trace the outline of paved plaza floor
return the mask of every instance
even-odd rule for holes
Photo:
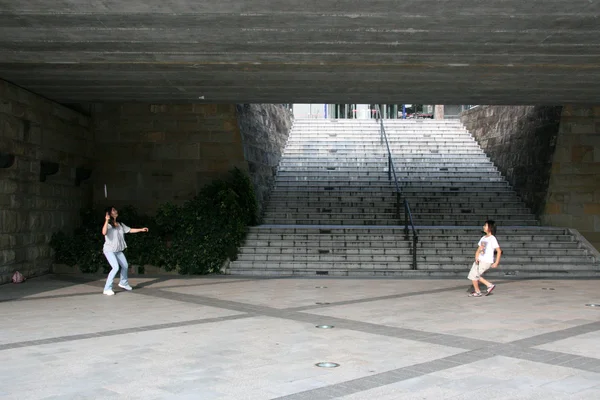
[[[468,298],[466,280],[432,280],[296,278],[263,279],[239,277],[132,277],[133,292],[124,292],[115,285],[116,296],[102,296],[102,279],[50,275],[0,287],[0,400],[9,399],[231,399],[281,399],[290,400],[335,399],[351,400],[366,399],[600,399],[600,307],[587,307],[587,303],[600,303],[599,281],[576,280],[521,280],[497,281],[497,288],[489,297]],[[320,368],[314,365],[320,362],[338,363],[338,368]],[[333,325],[329,330],[316,325]]]

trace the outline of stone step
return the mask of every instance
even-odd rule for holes
[[[342,174],[308,175],[281,174],[276,177],[276,182],[340,182],[342,185],[345,182],[389,182],[387,171],[382,171],[375,175],[355,175],[350,173]],[[475,174],[469,173],[447,173],[443,172],[417,173],[407,173],[397,171],[396,176],[399,180],[401,177],[403,182],[440,181],[440,180],[461,181],[465,180],[472,181],[479,179],[483,181],[501,181],[505,182],[502,177],[498,172],[484,172]]]
[[[361,236],[354,237],[350,235],[342,237],[319,238],[313,235],[301,237],[303,235],[274,235],[259,235],[249,236],[244,243],[245,248],[254,248],[259,247],[263,248],[308,249],[315,251],[319,249],[352,249],[356,248],[366,251],[373,249],[400,248],[411,248],[413,239],[405,240],[403,235],[392,239],[386,236],[378,238],[367,235],[361,240]],[[578,243],[567,236],[549,236],[544,239],[553,239],[553,241],[524,239],[520,240],[508,236],[505,241],[500,235],[501,248],[506,251],[516,249],[574,249],[581,250]],[[426,236],[420,235],[417,245],[419,250],[438,250],[451,251],[465,249],[473,253],[479,238],[458,236],[445,242],[441,242],[434,236]],[[443,240],[447,238],[442,236]]]
[[[386,264],[391,267],[398,268],[398,264],[411,266],[413,259],[411,254],[390,256],[382,255],[370,255],[366,256],[354,255],[349,256],[337,255],[292,255],[284,254],[276,255],[262,254],[250,255],[241,253],[235,263],[254,263],[259,262],[264,263],[264,267],[272,266],[285,267],[296,264],[310,264],[324,268],[338,268],[351,264],[356,268],[373,268],[373,266]],[[585,266],[596,269],[600,266],[591,257],[580,255],[554,256],[524,255],[520,256],[502,257],[501,261],[502,269],[518,264],[521,269],[530,269],[532,265],[545,265],[549,267],[553,265],[575,264],[579,267]],[[473,263],[473,255],[463,255],[444,254],[440,255],[417,256],[417,264],[419,268],[424,268],[428,265],[434,264],[439,268],[447,268],[452,269],[458,266],[464,268],[465,274]]]
[[[301,256],[305,255],[320,256],[330,255],[339,256],[403,256],[412,254],[412,249],[407,241],[407,246],[381,248],[375,243],[370,247],[359,247],[355,246],[339,247],[330,247],[322,246],[316,247],[310,246],[284,247],[271,246],[267,247],[254,247],[248,246],[241,249],[239,255],[282,255]],[[511,257],[530,256],[588,256],[582,249],[576,248],[518,248],[502,247],[503,251],[502,260],[510,260]],[[435,255],[449,255],[458,256],[460,255],[472,257],[475,251],[475,246],[452,249],[446,248],[427,248],[419,247],[417,251],[418,255],[423,257]]]
[[[359,134],[363,132],[372,132],[377,135],[381,134],[379,126],[375,125],[352,126],[320,125],[315,126],[305,125],[294,125],[292,132],[292,134],[296,134],[333,131],[341,131],[355,134]],[[386,127],[385,131],[387,136],[391,136],[395,134],[406,132],[426,133],[449,132],[461,132],[465,135],[469,134],[463,127],[457,126],[430,126],[426,128],[415,126],[399,126],[397,127]]]
[[[328,207],[324,206],[310,207],[286,207],[282,206],[278,207],[274,204],[270,204],[266,215],[272,216],[286,214],[316,216],[320,214],[334,214],[338,215],[347,213],[354,214],[373,214],[388,213],[392,215],[396,212],[395,204],[388,203],[380,206],[366,207],[342,207],[338,206]],[[457,215],[477,213],[481,210],[485,210],[486,215],[493,215],[497,216],[510,215],[530,215],[529,209],[521,206],[503,207],[499,208],[485,207],[476,207],[466,206],[453,208],[447,207],[432,207],[426,206],[416,206],[410,207],[414,217],[423,214],[438,214]]]
[[[270,201],[285,201],[304,202],[308,201],[315,202],[343,201],[345,202],[370,200],[395,201],[396,197],[395,193],[391,191],[384,191],[380,192],[372,191],[368,192],[362,191],[348,191],[344,192],[338,191],[291,191],[282,190],[271,193]],[[406,188],[402,192],[402,199],[407,199],[410,204],[433,202],[449,202],[451,201],[464,203],[502,201],[518,201],[514,193],[510,191],[499,191],[484,193],[474,193],[471,191],[450,192],[446,191],[430,192],[424,192],[416,190],[410,191],[415,188]]]
[[[394,162],[402,162],[409,163],[413,161],[424,163],[447,163],[451,162],[466,163],[477,163],[492,162],[483,154],[428,154],[408,154],[400,155],[396,152],[393,157]],[[320,156],[315,155],[311,156],[306,156],[298,155],[292,156],[286,155],[281,159],[287,163],[310,162],[323,162],[328,164],[342,162],[383,162],[387,163],[388,157],[387,153],[382,152],[378,156],[355,155],[340,155],[332,154]],[[465,160],[465,155],[470,156]]]
[[[334,142],[344,142],[360,144],[366,143],[370,144],[385,145],[385,140],[376,132],[369,132],[361,133],[338,131],[315,131],[311,133],[292,133],[288,138],[287,143],[296,143],[311,144],[315,141]],[[388,143],[409,143],[414,140],[425,141],[434,143],[437,142],[452,142],[477,143],[472,136],[457,132],[447,132],[425,133],[414,131],[416,132],[404,132],[387,136]]]
[[[361,150],[327,147],[325,146],[319,149],[285,149],[285,156],[287,159],[295,157],[309,158],[312,157],[328,157],[331,155],[338,157],[344,156],[355,157],[373,157],[383,155],[387,156],[387,152],[382,149],[374,150],[370,150],[365,149]],[[443,156],[470,156],[475,155],[482,156],[481,151],[477,148],[472,148],[461,146],[457,146],[453,148],[447,147],[430,147],[405,146],[391,151],[394,159],[406,156],[437,154]]]
[[[443,270],[434,267],[420,270],[411,270],[409,264],[403,269],[396,269],[392,268],[380,269],[376,267],[368,269],[338,269],[334,270],[316,269],[301,269],[273,268],[267,269],[261,268],[260,264],[248,266],[236,266],[234,262],[231,268],[226,273],[239,276],[259,276],[282,277],[293,276],[310,277],[315,276],[342,277],[381,277],[403,279],[425,279],[429,278],[442,279],[465,279],[465,273],[464,269]],[[572,265],[559,269],[550,270],[544,269],[519,270],[518,266],[514,267],[498,269],[487,273],[487,277],[492,280],[500,278],[535,279],[566,278],[590,278],[595,279],[600,278],[600,273],[591,269],[575,269]]]
[[[293,224],[308,224],[308,221],[318,220],[325,224],[334,224],[329,221],[344,221],[344,225],[351,224],[354,220],[363,225],[365,220],[379,221],[375,225],[381,224],[381,221],[399,223],[398,220],[404,221],[403,211],[397,220],[395,216],[395,212],[382,212],[376,213],[372,212],[358,213],[339,212],[323,213],[305,213],[281,212],[274,211],[265,213],[262,220],[266,223],[271,223],[275,220]],[[417,214],[413,214],[413,220],[416,224],[425,225],[442,225],[457,224],[464,225],[470,222],[472,224],[483,223],[489,214],[485,213],[461,214],[427,213]],[[501,221],[505,224],[514,221],[527,221],[529,226],[532,223],[537,222],[534,216],[527,214],[498,214],[493,216],[496,221]]]
[[[365,189],[370,188],[386,188],[390,190],[396,186],[393,180],[382,179],[382,180],[365,181],[359,180],[348,180],[344,181],[340,180],[335,181],[331,180],[325,181],[310,180],[298,181],[287,181],[279,180],[275,181],[274,186],[275,190],[281,188],[302,190],[305,188],[313,188],[317,190],[333,190],[352,187]],[[424,189],[432,188],[436,187],[441,188],[445,187],[454,189],[471,187],[475,185],[483,190],[493,190],[499,188],[508,188],[507,182],[496,178],[491,178],[476,180],[472,178],[454,179],[450,182],[448,180],[431,178],[430,180],[417,181],[409,180],[402,180],[400,183],[400,189],[407,189],[413,187]]]
[[[384,150],[385,152],[386,147],[377,142],[368,143],[364,142],[331,141],[314,140],[307,144],[306,141],[288,141],[285,149],[290,151],[309,150],[319,150],[324,147],[329,148],[343,149],[357,151],[374,150],[379,151]],[[415,139],[401,142],[389,142],[390,149],[417,148],[421,147],[432,148],[455,148],[469,146],[481,151],[477,143],[473,141],[443,141],[433,142]]]
[[[309,167],[290,169],[280,169],[277,176],[321,176],[342,175],[365,176],[370,176],[376,173],[387,172],[387,167],[374,171],[366,170],[358,170],[333,166],[335,167]],[[443,166],[413,167],[408,166],[404,163],[401,165],[395,165],[395,172],[400,173],[406,172],[418,174],[435,173],[450,173],[461,174],[465,173],[469,174],[484,173],[484,174],[499,173],[496,167],[490,166],[485,166],[475,173],[472,167]]]
[[[375,271],[383,271],[410,270],[412,260],[404,260],[398,263],[374,262],[364,264],[348,262],[324,262],[320,263],[308,262],[287,262],[239,261],[232,262],[229,273],[241,273],[250,270],[257,271],[278,270],[289,275],[297,275],[301,270],[317,276],[317,270],[323,274],[329,270],[329,275],[333,275],[333,271],[361,272],[366,276],[376,276]],[[540,274],[552,271],[564,271],[570,273],[574,271],[589,272],[593,272],[594,276],[600,277],[600,272],[595,264],[587,263],[574,268],[572,263],[566,262],[540,262],[512,263],[503,263],[501,267],[496,270],[491,270],[486,273],[486,277],[502,276],[508,271],[518,271],[523,273],[509,275],[525,277],[527,271]],[[461,278],[466,279],[470,265],[467,263],[451,264],[442,261],[438,263],[434,262],[418,262],[418,269],[415,273],[433,272],[444,270],[457,272]],[[432,273],[430,276],[439,276]]]
[[[396,220],[388,216],[386,217],[380,216],[380,219],[374,218],[357,218],[349,220],[341,218],[321,219],[323,218],[306,219],[280,218],[264,217],[263,222],[267,224],[272,224],[283,225],[287,224],[292,225],[325,225],[329,224],[334,225],[361,225],[365,226],[372,225],[386,225],[393,226],[403,222],[403,217]],[[415,224],[425,224],[435,226],[443,226],[447,225],[462,226],[472,226],[486,220],[486,216],[476,216],[470,219],[447,218],[441,219],[414,219]],[[534,226],[540,225],[538,221],[531,219],[501,218],[495,218],[498,224],[507,225]]]
[[[313,263],[342,263],[346,262],[359,264],[376,263],[409,263],[414,259],[407,248],[404,254],[380,255],[340,254],[239,254],[236,261],[241,262],[255,262],[296,263],[300,262]],[[580,265],[587,264],[595,265],[594,261],[590,256],[577,254],[555,255],[544,255],[539,252],[531,254],[503,256],[501,260],[502,265],[536,263],[576,263]],[[439,254],[426,254],[418,253],[417,258],[417,263],[454,264],[461,264],[467,266],[473,265],[473,254],[457,254],[439,251]]]
[[[302,119],[294,121],[294,128],[301,126],[317,127],[318,126],[332,127],[349,126],[351,127],[364,126],[374,127],[380,130],[380,122],[374,119],[348,120],[318,120]],[[426,122],[414,123],[409,123],[408,120],[384,120],[384,128],[386,129],[410,127],[415,127],[419,129],[425,129],[433,127],[450,127],[464,129],[464,126],[458,121],[453,121],[449,123],[450,120],[430,120]],[[396,122],[398,121],[402,121],[402,123]]]
[[[385,148],[385,142],[382,142],[379,136],[367,135],[359,137],[342,135],[338,133],[330,133],[318,136],[308,138],[295,135],[289,137],[285,146],[313,147],[317,144],[327,144],[339,146],[340,145],[360,148],[364,146]],[[445,144],[452,145],[461,144],[478,146],[478,143],[471,138],[460,134],[453,136],[433,136],[431,137],[419,135],[405,135],[401,137],[388,138],[388,143],[392,146],[396,146],[409,145],[415,143],[432,144],[441,145]]]
[[[399,226],[383,227],[378,226],[372,227],[334,226],[330,225],[317,228],[311,226],[301,225],[290,227],[275,225],[271,228],[263,228],[270,225],[261,225],[261,228],[250,227],[248,231],[248,238],[267,238],[278,239],[286,238],[290,240],[302,239],[325,240],[361,240],[365,241],[380,240],[396,240],[404,237],[404,225]],[[520,227],[502,226],[497,233],[498,238],[508,239],[512,242],[527,241],[537,242],[574,241],[573,235],[560,230],[547,230],[542,227]],[[420,241],[461,241],[466,240],[470,241],[477,240],[483,236],[481,224],[477,227],[469,226],[436,227],[432,226],[416,226]]]
[[[397,167],[406,166],[420,167],[428,165],[432,167],[455,166],[472,166],[476,167],[485,164],[492,166],[493,164],[485,155],[477,155],[467,159],[452,155],[427,154],[427,155],[398,157],[394,155],[393,160]],[[309,167],[323,165],[331,166],[329,165],[342,162],[351,163],[362,168],[368,167],[370,163],[385,163],[387,166],[388,158],[387,154],[382,153],[376,157],[356,156],[352,156],[338,157],[334,155],[323,157],[291,157],[285,156],[280,160],[285,164],[303,163],[310,162]]]
[[[381,135],[379,130],[365,129],[360,128],[355,130],[326,128],[319,129],[305,129],[292,131],[288,137],[288,140],[311,139],[335,140],[337,138],[341,138],[351,140],[362,140],[377,141],[384,144],[385,140]],[[458,139],[456,140],[474,140],[473,136],[464,131],[450,128],[443,128],[439,129],[432,129],[424,131],[413,129],[386,131],[388,142],[403,140],[407,138],[417,138],[429,140]]]
[[[413,242],[400,238],[393,240],[376,240],[372,238],[364,241],[352,240],[339,241],[331,240],[300,240],[262,239],[247,239],[240,251],[244,253],[263,253],[276,252],[289,253],[304,252],[317,254],[325,250],[332,252],[336,251],[353,250],[368,254],[384,253],[384,250],[393,249],[411,250]],[[586,254],[584,249],[580,249],[578,242],[564,241],[548,242],[544,241],[520,242],[513,242],[512,240],[502,241],[501,247],[506,254],[518,254],[517,251],[574,251]],[[476,248],[477,239],[465,239],[438,244],[433,240],[422,240],[417,243],[418,254],[425,254],[437,252],[448,252],[466,254],[473,254]]]
[[[382,169],[375,171],[343,171],[331,170],[315,172],[291,171],[280,171],[276,177],[276,181],[315,181],[330,180],[351,181],[390,180],[387,169]],[[401,171],[395,170],[397,178],[403,177],[403,181],[409,180],[416,181],[427,180],[427,178],[436,179],[464,179],[466,178],[475,179],[480,177],[485,178],[498,178],[503,176],[497,171],[483,171],[478,173],[462,172],[438,171]]]
[[[274,185],[274,191],[337,191],[337,192],[350,190],[367,192],[371,190],[390,191],[395,187],[394,181],[384,180],[382,181],[374,181],[369,183],[358,181],[328,181],[314,182],[306,181],[284,182],[276,181]],[[510,190],[507,181],[480,181],[469,179],[463,180],[454,180],[450,182],[446,180],[410,181],[404,180],[399,183],[400,189],[402,193],[407,193],[412,189],[417,189],[419,193],[424,190],[445,190],[449,192],[459,192],[468,191],[476,187],[482,191],[497,191]]]
[[[422,185],[418,182],[410,183],[399,182],[400,189],[402,194],[408,196],[412,193],[416,193],[423,197],[428,197],[438,195],[441,193],[448,196],[455,194],[460,194],[469,196],[473,195],[475,186],[481,190],[479,196],[491,196],[500,193],[514,193],[506,183],[493,184],[495,182],[489,182],[484,185],[467,184],[469,182],[456,182],[452,185],[444,182],[440,182],[434,185],[435,181],[428,185]],[[306,185],[294,187],[290,186],[284,186],[278,189],[274,194],[291,193],[321,193],[325,192],[332,193],[342,193],[348,196],[350,192],[352,195],[365,196],[369,195],[368,193],[378,192],[386,194],[393,194],[389,187],[395,187],[392,180],[391,185],[381,185],[379,188],[375,186],[366,186],[361,188],[341,186],[312,186]]]
[[[354,233],[360,233],[391,234],[398,235],[403,234],[404,225],[400,225],[393,227],[359,227],[337,226],[333,225],[323,226],[318,225],[312,226],[293,226],[271,225],[264,224],[247,228],[249,232],[259,232],[263,233],[274,232],[310,234],[333,233],[343,234]],[[532,227],[504,226],[500,228],[503,234],[508,235],[516,235],[520,234],[535,235],[564,235],[570,237],[572,236],[566,228],[546,227]],[[438,235],[443,234],[481,234],[481,223],[470,227],[445,226],[441,227],[423,226],[417,226],[420,232]]]
[[[278,172],[287,172],[287,175],[310,176],[308,175],[328,176],[332,174],[338,174],[344,176],[355,176],[356,174],[364,176],[368,176],[375,173],[379,174],[388,172],[388,161],[384,159],[379,160],[361,161],[352,162],[331,160],[326,162],[322,160],[316,161],[312,163],[302,162],[294,162],[286,161],[280,164],[278,168]],[[473,163],[473,166],[466,166],[450,163],[430,163],[428,167],[424,167],[427,164],[410,166],[409,162],[404,161],[401,163],[394,162],[394,170],[398,174],[416,174],[439,173],[456,175],[467,174],[477,176],[478,173],[499,173],[490,163],[486,162]],[[481,169],[481,171],[476,172],[475,169]]]
[[[269,207],[294,210],[303,209],[309,209],[338,208],[374,208],[389,207],[391,201],[395,204],[392,199],[387,199],[378,201],[368,197],[358,199],[344,200],[335,198],[318,201],[313,201],[309,199],[305,201],[298,201],[281,198],[275,200],[271,198],[268,204]],[[450,207],[454,209],[473,208],[488,208],[492,209],[505,208],[526,208],[521,201],[513,199],[506,201],[477,202],[470,199],[450,199],[442,201],[437,200],[433,201],[410,202],[409,198],[409,203],[412,207],[429,207],[436,209],[446,207]]]

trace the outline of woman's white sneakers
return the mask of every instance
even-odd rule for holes
[[[118,286],[123,289],[128,291],[132,291],[133,288],[128,284],[124,285],[120,283],[119,282]],[[115,292],[111,289],[107,290],[104,290],[102,294],[110,296],[115,295]]]

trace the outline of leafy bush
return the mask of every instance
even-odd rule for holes
[[[243,239],[248,225],[256,225],[258,218],[258,209],[252,183],[245,173],[236,168],[230,172],[228,179],[215,181],[202,188],[197,196],[180,206],[169,203],[160,206],[154,218],[140,214],[133,207],[129,206],[119,209],[119,219],[132,227],[149,227],[149,233],[127,235],[128,248],[126,254],[130,264],[138,265],[151,264],[170,270],[176,269],[182,274],[204,274],[218,272],[226,259],[236,259],[237,250]],[[106,273],[110,268],[102,252],[103,238],[100,231],[103,221],[103,212],[96,210],[84,210],[81,214],[82,224],[71,236],[61,232],[54,234],[50,243],[55,252],[55,262],[70,265],[78,264],[83,272],[96,272],[102,267]]]

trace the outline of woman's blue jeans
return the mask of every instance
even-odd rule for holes
[[[123,252],[109,252],[105,251],[104,254],[112,268],[109,274],[105,285],[104,290],[112,290],[113,281],[116,276],[120,265],[120,284],[124,285],[128,285],[128,264],[125,256]]]

